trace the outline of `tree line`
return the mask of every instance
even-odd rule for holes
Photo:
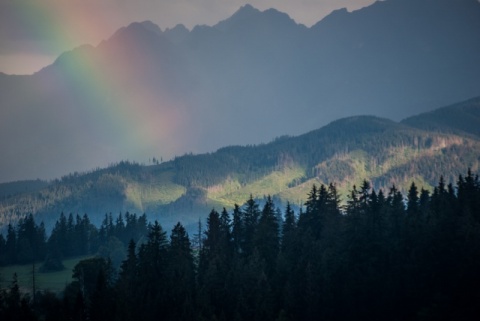
[[[8,319],[15,313],[34,320],[328,320],[479,320],[480,311],[480,180],[469,170],[466,176],[459,176],[456,185],[448,184],[442,178],[431,193],[412,184],[405,196],[393,186],[387,191],[375,191],[366,180],[358,188],[354,185],[343,204],[334,184],[313,186],[303,208],[296,214],[289,204],[281,212],[269,196],[262,206],[251,197],[243,206],[237,206],[231,211],[210,211],[203,231],[199,222],[199,234],[190,238],[181,223],[175,225],[169,236],[158,222],[147,225],[147,237],[143,240],[129,239],[126,258],[116,271],[110,259],[95,257],[80,262],[73,271],[74,280],[59,297],[47,292],[37,293],[35,300],[19,291],[14,278],[10,287],[0,291],[0,317]]]
[[[67,216],[62,212],[47,239],[44,223],[37,224],[31,214],[20,220],[15,227],[9,224],[7,229],[6,238],[0,233],[0,266],[15,264],[29,264],[33,262],[44,261],[44,269],[49,270],[56,270],[61,269],[61,261],[66,258],[78,256],[93,255],[99,253],[109,257],[116,250],[121,252],[116,257],[123,261],[126,246],[130,240],[138,241],[147,235],[148,223],[146,214],[140,216],[127,212],[114,217],[111,213],[106,214],[99,228],[95,227],[91,222],[87,214],[80,216],[71,213]]]

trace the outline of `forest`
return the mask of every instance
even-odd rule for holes
[[[452,125],[450,121],[456,119],[460,122],[480,124],[480,100],[476,98],[429,114],[421,115],[400,123],[372,116],[358,116],[341,119],[320,128],[295,137],[283,136],[265,144],[223,147],[214,152],[196,155],[188,154],[161,162],[157,161],[147,164],[124,161],[86,172],[76,172],[48,182],[26,181],[0,184],[0,233],[7,234],[8,223],[15,225],[28,214],[32,214],[37,222],[43,221],[46,232],[50,233],[60,213],[73,213],[73,223],[76,223],[76,214],[88,213],[90,222],[99,228],[105,213],[126,213],[147,213],[169,230],[179,219],[192,235],[192,226],[196,225],[199,217],[204,219],[212,208],[221,209],[225,207],[232,210],[234,203],[243,204],[250,194],[260,199],[267,195],[280,199],[282,204],[275,202],[283,211],[288,200],[296,210],[302,205],[312,185],[335,183],[340,194],[347,195],[354,184],[360,185],[362,178],[366,178],[374,189],[388,191],[392,184],[405,195],[411,183],[432,191],[442,173],[446,182],[456,182],[459,174],[469,167],[477,173],[480,166],[480,140],[473,130],[463,132]]]
[[[49,270],[62,269],[62,258],[78,255],[91,255],[76,265],[72,272],[73,280],[60,294],[43,290],[29,291],[20,288],[14,274],[9,286],[0,290],[0,320],[290,320],[479,320],[480,314],[480,179],[469,170],[467,174],[459,176],[455,184],[447,184],[442,176],[431,192],[418,188],[413,182],[405,196],[394,185],[387,191],[376,191],[368,181],[353,187],[343,201],[334,184],[312,186],[303,207],[297,214],[288,203],[284,209],[276,206],[270,196],[261,203],[251,197],[241,206],[237,205],[230,211],[212,209],[204,225],[199,221],[198,232],[190,237],[181,223],[177,223],[169,233],[157,222],[149,223],[144,215],[125,213],[114,218],[108,214],[99,228],[90,223],[88,216],[61,215],[47,240],[44,225],[37,225],[32,216],[25,217],[15,227],[9,226],[6,237],[0,236],[0,264],[26,263],[43,259],[42,268]]]

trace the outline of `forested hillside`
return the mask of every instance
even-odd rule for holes
[[[210,211],[205,224],[199,226],[199,233],[190,238],[181,222],[174,225],[169,236],[158,222],[150,223],[146,229],[142,218],[128,216],[126,226],[120,216],[114,224],[108,216],[99,230],[90,226],[92,232],[86,234],[85,244],[92,244],[91,240],[111,233],[109,243],[117,238],[115,232],[135,231],[133,222],[141,223],[143,236],[132,234],[124,259],[117,270],[112,263],[112,256],[103,254],[79,262],[73,270],[73,280],[59,296],[41,289],[32,296],[20,291],[15,275],[9,286],[0,290],[0,319],[6,320],[120,320],[320,320],[479,320],[480,280],[478,273],[480,266],[480,182],[478,176],[469,171],[466,175],[457,177],[456,184],[446,184],[442,176],[431,193],[412,184],[404,195],[393,186],[387,190],[375,190],[366,180],[358,187],[353,186],[346,197],[345,206],[340,205],[340,195],[333,184],[310,187],[303,211],[295,212],[289,205],[279,209],[269,196],[262,207],[250,197],[243,206],[237,206],[231,211]],[[77,226],[86,225],[81,217],[63,232],[67,238],[59,242],[62,226],[70,226],[70,219],[62,217],[47,243],[74,249]],[[30,218],[21,223],[19,230],[29,222],[34,222]],[[0,237],[0,246],[6,246]]]
[[[461,103],[438,109],[428,113],[410,117],[402,121],[402,123],[418,128],[429,130],[435,130],[444,132],[463,133],[468,133],[480,137],[480,128],[478,125],[480,122],[480,96]]]
[[[82,171],[127,159],[145,161],[152,156],[168,159],[190,152],[197,154],[214,151],[228,145],[258,144],[282,135],[301,135],[338,119],[354,115],[370,115],[397,120],[480,95],[480,3],[476,0],[370,0],[371,5],[355,11],[337,10],[310,27],[299,24],[285,13],[272,9],[262,11],[245,4],[231,16],[213,25],[194,26],[191,30],[180,27],[163,30],[151,21],[134,22],[119,29],[99,44],[87,44],[61,54],[54,63],[31,75],[14,76],[0,74],[1,119],[0,134],[0,150],[8,152],[0,160],[0,168],[10,169],[0,172],[0,182],[41,177],[57,177],[73,171]],[[341,1],[335,1],[339,6],[346,5]]]
[[[480,162],[480,139],[472,132],[476,123],[480,129],[480,120],[472,116],[478,113],[480,106],[477,98],[413,118],[400,123],[371,116],[356,116],[335,121],[324,127],[297,137],[282,136],[267,144],[225,147],[213,153],[194,155],[185,155],[166,162],[155,161],[150,165],[121,162],[108,168],[95,170],[87,173],[75,173],[51,182],[43,188],[37,187],[32,191],[5,193],[0,202],[0,224],[4,232],[9,223],[14,223],[31,213],[37,222],[43,221],[49,232],[61,213],[77,215],[89,214],[92,223],[99,225],[106,214],[126,212],[146,214],[150,221],[157,220],[167,226],[181,220],[191,232],[199,218],[213,208],[233,208],[235,203],[242,204],[251,194],[257,201],[270,194],[278,204],[285,205],[288,200],[295,208],[302,205],[308,192],[312,185],[335,183],[340,192],[346,195],[353,184],[359,184],[364,179],[377,189],[387,189],[394,184],[401,192],[406,192],[412,180],[420,187],[432,191],[437,175],[443,175],[446,182],[455,182],[458,174],[468,167],[477,172]],[[459,122],[471,124],[460,131]]]

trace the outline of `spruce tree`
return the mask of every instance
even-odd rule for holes
[[[2,266],[6,265],[7,261],[7,254],[6,245],[6,241],[3,235],[4,234],[0,234],[0,266]],[[1,274],[0,276],[0,281],[1,279]]]
[[[201,313],[206,318],[211,319],[215,317],[218,318],[221,314],[225,314],[225,311],[228,307],[227,303],[228,293],[226,286],[225,278],[228,273],[230,263],[226,251],[225,244],[222,232],[222,225],[218,212],[212,209],[207,219],[207,224],[205,233],[205,237],[200,255],[198,271],[198,303]]]
[[[117,300],[116,304],[118,313],[122,320],[128,321],[136,319],[139,306],[141,303],[138,299],[141,295],[138,291],[139,277],[140,279],[138,264],[138,258],[136,254],[136,244],[133,239],[131,239],[128,246],[127,255],[126,259],[122,263],[121,265],[118,279],[116,283],[117,296]]]
[[[6,256],[6,260],[8,264],[13,264],[17,262],[17,234],[15,230],[11,224],[9,224],[7,230],[7,235],[5,244]]]
[[[282,251],[286,251],[287,248],[290,247],[293,241],[295,229],[296,229],[296,219],[294,211],[293,211],[289,202],[287,202],[287,205],[285,211],[285,219],[283,223],[282,234],[282,239],[281,243]]]
[[[259,206],[254,199],[251,194],[249,200],[247,201],[243,210],[244,224],[244,240],[243,251],[244,257],[248,257],[253,253],[254,245],[254,236],[256,232],[257,227],[260,214]]]
[[[138,291],[139,295],[138,299],[142,302],[144,309],[139,310],[138,317],[147,320],[153,320],[167,308],[166,303],[167,291],[166,270],[167,262],[168,243],[165,231],[156,220],[154,224],[149,226],[149,230],[147,238],[147,243],[141,245],[138,254],[138,262],[139,274]]]
[[[270,277],[275,269],[275,265],[279,249],[279,236],[278,234],[279,228],[276,216],[275,206],[270,196],[268,196],[260,217],[258,226],[254,238],[255,248],[258,252],[259,257],[265,261],[266,267],[266,271]]]
[[[178,222],[174,227],[170,236],[169,257],[169,262],[167,270],[168,290],[168,295],[166,299],[168,300],[168,308],[165,312],[170,320],[192,320],[196,316],[194,308],[195,298],[195,272],[194,261],[190,241],[187,233],[184,227]]]
[[[233,250],[236,255],[240,254],[243,249],[244,245],[245,238],[244,231],[244,221],[243,214],[238,204],[234,205],[233,213],[232,228],[232,233],[231,231],[232,236]]]

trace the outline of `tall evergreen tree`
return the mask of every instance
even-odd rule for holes
[[[396,187],[392,186],[387,199],[387,203],[389,204],[387,221],[388,221],[387,229],[389,230],[390,234],[390,239],[393,243],[389,244],[394,248],[398,248],[399,244],[403,235],[403,224],[405,216],[405,208],[403,198],[403,196],[400,191],[398,191]]]
[[[240,208],[238,204],[235,204],[233,209],[232,232],[232,238],[233,248],[235,255],[240,254],[244,246],[244,223],[243,213]]]
[[[462,209],[467,215],[471,215],[474,220],[480,223],[480,183],[478,175],[473,176],[471,169],[469,169],[464,179],[462,175],[460,175],[457,183],[458,189],[458,202],[462,205]]]
[[[42,222],[38,225],[36,229],[36,233],[34,243],[34,247],[36,260],[41,260],[45,259],[46,254],[47,250],[47,238],[46,233],[45,226],[43,222]]]
[[[132,238],[129,243],[127,253],[127,257],[122,263],[120,268],[119,279],[119,283],[123,284],[127,289],[131,289],[135,283],[137,279],[138,275],[138,259],[136,253],[136,244]]]
[[[166,305],[167,290],[166,269],[167,263],[168,243],[165,232],[159,223],[156,221],[149,228],[147,239],[147,243],[140,246],[138,257],[139,259],[139,274],[140,276],[138,286],[141,297],[139,298],[144,304],[145,309],[139,311],[140,317],[146,320],[152,320],[163,311],[168,308]]]
[[[33,215],[30,214],[20,221],[18,225],[17,240],[17,258],[18,262],[23,264],[32,262],[36,259],[35,250],[36,240],[37,236],[35,223],[33,219]]]
[[[194,308],[195,300],[195,270],[194,263],[190,241],[185,229],[179,222],[174,227],[170,236],[169,259],[169,263],[167,272],[167,276],[169,291],[169,295],[167,296],[168,306],[167,315],[170,320],[193,320],[196,316]]]
[[[408,191],[407,198],[408,202],[407,203],[407,214],[408,216],[412,216],[414,217],[418,215],[419,209],[419,201],[418,190],[414,182],[413,181]]]
[[[243,210],[244,224],[244,240],[243,253],[246,258],[253,253],[254,245],[254,237],[257,227],[260,214],[259,206],[251,194],[250,197],[246,203]]]
[[[201,313],[207,318],[217,318],[221,315],[229,314],[225,311],[228,307],[227,303],[228,291],[226,286],[225,277],[228,273],[230,263],[222,232],[222,225],[218,212],[212,209],[207,219],[207,224],[205,232],[205,236],[199,262],[198,273],[198,296]]]
[[[17,234],[15,230],[11,224],[9,224],[7,230],[7,234],[5,246],[6,252],[7,262],[11,264],[16,263],[17,259]]]
[[[275,264],[279,249],[279,236],[278,234],[279,228],[276,216],[275,206],[270,196],[268,196],[260,217],[258,227],[256,231],[254,239],[255,247],[258,252],[259,257],[265,261],[266,267],[266,271],[270,277],[275,269]]]
[[[221,254],[222,234],[222,230],[220,218],[218,212],[213,209],[212,210],[207,218],[207,225],[205,233],[205,238],[203,246],[203,255],[206,255],[208,257],[212,257]]]
[[[312,187],[312,188],[307,197],[307,201],[305,202],[306,212],[307,216],[308,215],[319,211],[317,209],[318,201],[318,191],[316,186],[315,183]]]
[[[115,318],[116,312],[115,308],[114,299],[118,297],[112,292],[112,289],[108,282],[108,278],[104,269],[100,269],[97,276],[96,281],[95,287],[91,295],[90,301],[89,312],[89,320],[94,321],[101,321]]]
[[[140,303],[138,299],[141,295],[138,291],[139,277],[140,279],[138,264],[138,258],[136,254],[136,244],[133,239],[129,242],[126,259],[122,263],[120,268],[119,277],[116,283],[117,293],[117,310],[121,320],[129,321],[137,319],[138,307]]]
[[[6,245],[6,241],[3,235],[4,234],[0,234],[0,266],[2,266],[6,265],[7,261],[7,254]],[[1,279],[1,274],[0,277]]]
[[[232,231],[231,232],[232,225],[231,221],[230,216],[225,207],[220,214],[220,242],[221,250],[226,261],[229,263],[233,254]]]
[[[287,202],[287,205],[285,211],[285,219],[283,223],[282,234],[282,242],[281,240],[282,251],[285,251],[291,244],[293,242],[294,234],[296,227],[296,219],[294,211],[293,211],[289,202]]]

